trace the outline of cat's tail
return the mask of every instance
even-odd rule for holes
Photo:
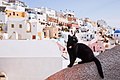
[[[100,78],[104,78],[104,77],[101,64],[99,60],[95,57],[93,60],[95,63],[97,67],[99,75],[102,77]]]

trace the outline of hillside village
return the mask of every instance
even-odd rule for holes
[[[109,49],[118,44],[119,44],[120,38],[120,30],[118,30],[114,27],[109,26],[106,22],[107,21],[102,20],[94,21],[88,18],[80,18],[76,17],[75,12],[67,9],[65,11],[59,10],[61,11],[56,11],[56,10],[44,7],[35,8],[31,8],[23,2],[19,0],[0,0],[0,40],[44,40],[55,39],[55,40],[59,46],[61,51],[66,53],[64,45],[65,47],[65,41],[66,43],[68,34],[74,34],[74,32],[78,32],[76,34],[77,38],[78,36],[79,42],[82,42],[90,46],[94,52],[103,52],[106,50],[104,49]]]
[[[102,19],[98,19],[97,21],[93,21],[92,19],[88,18],[78,18],[75,13],[74,11],[68,10],[67,9],[63,11],[62,10],[58,11],[45,7],[32,8],[27,5],[23,2],[19,0],[0,0],[0,48],[1,46],[0,51],[1,51],[0,56],[1,56],[0,61],[0,79],[8,80],[34,80],[34,79],[38,80],[43,80],[52,74],[62,69],[66,68],[69,63],[69,60],[66,47],[66,43],[68,38],[68,35],[71,35],[76,34],[79,43],[83,43],[89,46],[93,51],[96,57],[100,53],[102,54],[101,58],[106,69],[110,69],[107,72],[109,73],[112,70],[115,70],[120,71],[114,68],[113,67],[114,63],[117,64],[117,60],[119,57],[119,47],[117,48],[112,48],[120,44],[120,29],[117,29],[114,25],[114,27],[109,25],[106,21]],[[109,52],[106,51],[107,54],[102,53],[106,50]],[[78,63],[76,59],[75,64]],[[110,64],[110,66],[106,64],[106,63]],[[81,66],[83,67],[78,69],[81,69],[85,66]],[[71,72],[76,72],[71,70]],[[108,68],[108,67],[112,67],[112,68]],[[114,55],[111,54],[113,53]],[[111,65],[112,62],[112,66]]]

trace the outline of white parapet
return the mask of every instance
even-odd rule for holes
[[[8,77],[8,80],[43,80],[47,77],[62,69],[62,62],[61,53],[57,45],[54,41],[46,40],[37,41],[35,40],[31,41],[23,40],[18,41],[16,40],[2,40],[4,41],[0,41],[0,72],[5,72],[7,77]]]

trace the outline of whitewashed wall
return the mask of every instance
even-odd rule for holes
[[[2,0],[0,0],[0,7],[2,4]]]
[[[7,21],[7,17],[4,12],[0,12],[0,23],[6,23]]]
[[[43,80],[47,77],[56,72],[62,69],[62,62],[61,53],[58,48],[58,47],[54,41],[47,40],[41,41],[27,41],[19,40],[21,41],[11,40],[3,40],[5,41],[0,41],[0,71],[2,71],[6,73],[8,78],[8,80]]]
[[[9,37],[12,36],[13,33],[16,32],[18,33],[20,38],[23,39],[25,39],[26,34],[25,36],[26,32],[26,29],[27,31],[25,21],[24,20],[26,19],[17,19],[9,18],[9,20],[7,24],[9,25],[7,25],[8,27],[7,33],[10,35],[8,35]],[[14,28],[11,28],[11,24],[14,24]],[[22,26],[22,28],[19,28],[20,23]],[[12,38],[13,40],[15,39],[13,38]]]

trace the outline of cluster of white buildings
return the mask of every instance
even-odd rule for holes
[[[70,11],[60,11],[58,12],[52,9],[46,8],[40,7],[42,8],[29,8],[24,2],[17,0],[0,0],[0,27],[1,35],[2,35],[0,39],[13,39],[22,40],[41,39],[39,40],[46,38],[57,38],[59,30],[64,29],[62,28],[73,27],[77,27],[79,26],[78,22],[79,22],[77,18],[75,16],[74,12]]]
[[[93,21],[88,18],[80,19],[76,17],[74,11],[67,10],[63,11],[58,11],[48,8],[41,7],[39,8],[31,8],[27,6],[24,2],[17,0],[0,0],[0,39],[3,40],[7,39],[14,40],[41,40],[46,39],[57,38],[61,37],[59,35],[61,34],[63,38],[67,40],[67,38],[66,38],[68,34],[74,34],[74,31],[78,30],[77,31],[77,36],[81,42],[87,42],[89,43],[90,41],[94,42],[98,41],[108,42],[108,41],[112,43],[110,44],[114,44],[117,39],[119,43],[119,34],[120,36],[119,30],[115,30],[115,28],[108,26],[106,22],[103,20],[98,20],[97,22]]]

